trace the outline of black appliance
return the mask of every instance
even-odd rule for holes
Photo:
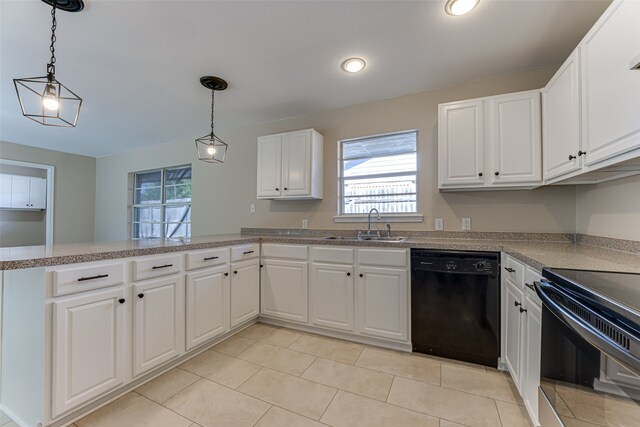
[[[535,289],[543,304],[539,401],[539,420],[542,427],[558,427],[588,421],[594,425],[607,426],[635,427],[640,425],[640,274],[545,268],[540,282],[535,282]]]
[[[437,251],[431,250],[411,249],[411,331],[413,351],[421,353],[450,358],[493,367],[497,367],[500,349],[500,253],[487,252]]]

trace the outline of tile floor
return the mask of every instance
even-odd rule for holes
[[[258,323],[250,327],[75,423],[76,427],[165,427],[254,426],[259,427],[368,426],[403,426],[452,427],[469,426],[530,427],[526,411],[510,377],[495,370],[448,360],[381,349]]]

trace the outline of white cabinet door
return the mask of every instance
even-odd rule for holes
[[[311,194],[311,131],[305,129],[304,131],[292,132],[283,135],[282,146],[283,155],[282,166],[282,176],[283,194],[285,197],[292,196],[305,196]]]
[[[263,315],[284,320],[307,323],[308,319],[308,271],[307,262],[301,261],[271,260],[262,260],[261,281],[261,311]]]
[[[0,208],[11,208],[11,188],[12,176],[8,174],[0,174]]]
[[[37,209],[46,209],[46,179],[34,177],[30,177],[30,189],[29,193],[30,203],[30,207]]]
[[[282,193],[281,179],[282,175],[282,135],[273,135],[258,138],[257,149],[257,156],[258,160],[257,165],[257,198],[268,198],[279,197]]]
[[[188,350],[208,341],[217,336],[229,331],[229,268],[226,264],[221,266],[194,273],[187,273],[186,278],[186,346]]]
[[[97,397],[122,384],[125,376],[123,368],[123,363],[130,350],[126,345],[125,330],[131,323],[127,320],[127,303],[125,290],[120,288],[57,300],[52,303],[53,318],[52,333],[52,416],[54,418]]]
[[[538,411],[538,390],[540,378],[541,336],[542,310],[539,301],[534,301],[528,294],[525,299],[526,312],[523,313],[524,329],[522,351],[522,376],[521,381],[523,385],[521,390],[522,396],[529,413],[533,417],[537,417]],[[534,425],[538,425],[537,420],[534,418]]]
[[[581,167],[580,114],[580,51],[578,47],[560,68],[542,91],[543,136],[544,176],[546,180],[581,169]]]
[[[614,2],[587,35],[581,45],[583,82],[582,88],[583,116],[583,146],[586,153],[586,164],[591,165],[635,148],[640,148],[640,70],[630,70],[632,60],[640,55],[640,26],[637,21],[640,14],[640,2],[627,0]]]
[[[133,370],[134,376],[144,373],[157,366],[182,354],[184,350],[184,297],[183,278],[174,276],[167,278],[154,280],[133,285],[134,312],[133,343]]]
[[[521,378],[521,339],[522,315],[520,311],[522,307],[523,299],[524,295],[522,290],[508,280],[505,280],[503,289],[505,293],[505,307],[502,309],[505,310],[505,352],[504,356],[506,364],[519,391],[522,393],[521,387],[522,383]]]
[[[30,178],[27,176],[23,176],[13,175],[11,182],[11,208],[30,208]]]
[[[341,265],[312,263],[309,286],[310,290],[309,300],[310,304],[310,320],[312,324],[345,331],[354,331],[354,292],[353,265]]]
[[[484,170],[483,100],[472,100],[443,105],[439,105],[439,187],[480,187],[484,185],[486,173]]]
[[[253,259],[246,261],[234,263],[230,266],[232,271],[231,277],[230,290],[230,314],[231,318],[230,323],[231,329],[245,321],[258,317],[259,313],[259,295],[260,291],[259,286],[259,259]]]
[[[621,365],[613,359],[609,357],[603,356],[606,360],[604,367],[607,378],[618,384],[624,384],[631,387],[635,388],[636,390],[640,390],[640,376],[632,372],[625,367]]]
[[[387,268],[359,267],[358,273],[357,294],[358,329],[360,333],[385,338],[406,341],[408,334],[408,277],[407,270]]]
[[[492,186],[498,186],[504,184],[531,183],[541,182],[541,128],[540,95],[539,91],[530,91],[493,97],[488,101],[489,115],[489,140],[491,145],[490,149],[492,154],[492,169],[487,171],[490,175]]]

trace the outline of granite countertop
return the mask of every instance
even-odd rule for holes
[[[0,270],[6,270],[57,265],[192,250],[257,242],[364,247],[409,248],[491,251],[504,252],[536,269],[547,267],[585,269],[640,273],[640,254],[619,251],[591,245],[579,244],[563,238],[558,241],[549,240],[549,235],[541,234],[537,240],[522,240],[506,234],[500,238],[453,238],[411,237],[401,242],[334,240],[329,240],[324,236],[305,236],[270,234],[239,234],[239,233],[193,237],[189,239],[145,240],[55,245],[51,247],[41,246],[6,248],[0,248]]]

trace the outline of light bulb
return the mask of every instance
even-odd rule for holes
[[[207,153],[212,156],[216,153],[216,149],[212,146],[209,146],[207,149]]]
[[[43,96],[42,105],[48,110],[53,111],[57,111],[59,108],[59,102],[58,98],[56,94],[55,86],[51,84],[47,84]]]
[[[476,7],[480,0],[449,0],[445,6],[445,10],[448,14],[456,16],[463,15],[469,12]]]
[[[366,64],[364,60],[360,58],[349,58],[342,63],[342,69],[347,72],[350,73],[355,73],[360,71],[365,68]]]

